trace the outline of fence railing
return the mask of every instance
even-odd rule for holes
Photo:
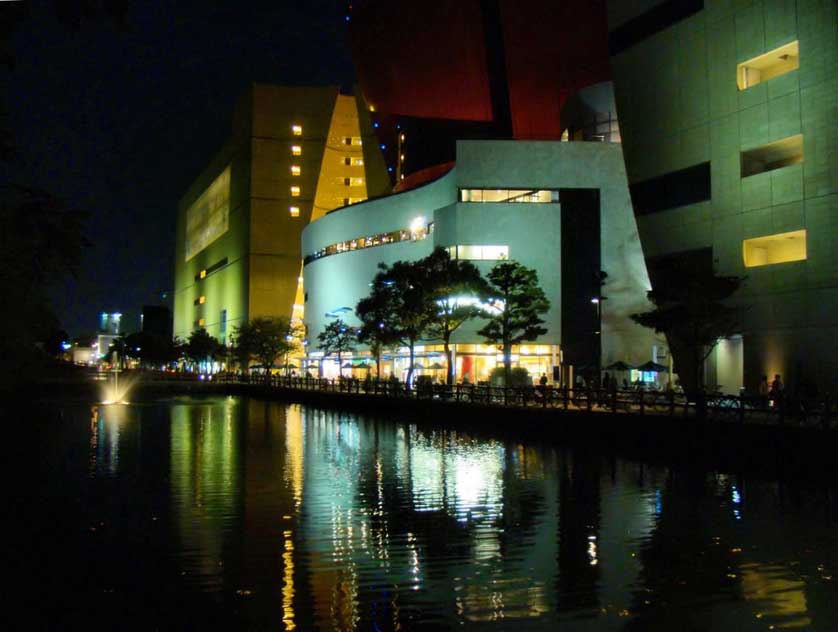
[[[212,377],[214,382],[243,385],[250,384],[271,388],[350,394],[419,400],[429,400],[501,407],[557,409],[613,414],[653,415],[659,417],[699,419],[722,422],[804,426],[830,429],[838,426],[838,406],[828,398],[799,398],[788,395],[772,399],[763,397],[705,394],[689,399],[678,392],[629,389],[597,389],[545,386],[501,387],[484,384],[419,384],[411,390],[403,382],[383,380],[334,379],[221,373]]]

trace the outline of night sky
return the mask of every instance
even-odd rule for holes
[[[72,335],[94,331],[99,311],[121,311],[126,332],[138,329],[141,305],[160,302],[160,293],[172,290],[175,217],[178,199],[228,136],[235,100],[253,82],[299,85],[338,84],[350,90],[353,78],[341,2],[325,0],[246,2],[240,1],[128,2],[124,23],[101,15],[76,24],[67,21],[51,2],[31,2],[29,16],[18,22],[9,45],[15,67],[3,71],[8,120],[19,155],[5,176],[15,182],[44,188],[68,203],[91,213],[86,235],[92,244],[77,277],[53,291],[55,310],[63,325]]]

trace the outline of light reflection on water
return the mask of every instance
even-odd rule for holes
[[[94,500],[108,491],[97,482],[126,479],[140,504],[166,519],[157,531],[142,520],[105,516],[126,539],[141,528],[159,562],[141,581],[158,583],[173,595],[214,595],[212,604],[243,625],[291,630],[388,630],[464,626],[477,629],[657,630],[686,629],[838,629],[832,574],[838,562],[838,539],[834,532],[834,497],[830,491],[801,492],[776,483],[751,481],[737,476],[653,467],[545,445],[503,441],[320,410],[245,399],[223,398],[131,406],[92,407],[76,431],[84,429],[87,449],[79,492]],[[90,554],[106,554],[97,541]]]

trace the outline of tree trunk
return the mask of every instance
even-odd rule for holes
[[[504,341],[503,346],[504,377],[504,386],[509,388],[511,379],[511,353],[512,345],[508,341]]]
[[[409,346],[409,368],[407,376],[407,389],[410,390],[412,378],[414,370],[414,341],[410,339]]]
[[[447,337],[444,341],[444,348],[446,357],[447,365],[446,369],[447,371],[446,382],[448,386],[453,385],[454,381],[454,370],[452,354],[450,347],[449,339]]]
[[[376,363],[377,379],[380,380],[381,356],[380,352],[376,357]]]

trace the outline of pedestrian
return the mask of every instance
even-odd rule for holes
[[[760,379],[758,387],[758,394],[760,406],[763,409],[767,407],[769,398],[770,387],[769,387],[767,375],[763,374]]]
[[[542,398],[546,397],[547,388],[548,380],[546,373],[543,373],[539,381],[539,386],[538,390]]]
[[[780,374],[775,374],[774,379],[771,384],[769,392],[769,396],[773,406],[776,407],[781,403],[784,387]]]

